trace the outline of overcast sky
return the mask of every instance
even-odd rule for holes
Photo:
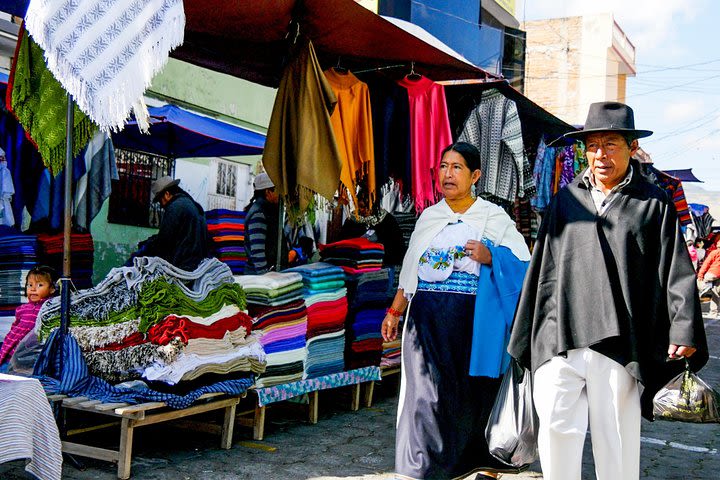
[[[636,48],[636,64],[637,76],[628,79],[626,101],[635,111],[637,128],[653,130],[655,135],[641,141],[641,145],[653,158],[659,169],[691,168],[700,179],[705,180],[704,189],[720,191],[720,51],[717,38],[720,27],[720,2],[709,0],[610,0],[606,1],[578,0],[517,0],[517,17],[519,21],[580,15],[591,13],[611,12]]]

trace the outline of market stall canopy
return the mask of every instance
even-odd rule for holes
[[[167,104],[161,107],[149,107],[150,125],[149,134],[141,134],[134,120],[129,122],[122,131],[112,134],[113,145],[117,148],[144,152],[174,158],[258,155],[262,153],[265,140],[265,135],[247,129],[193,113],[176,106]]]
[[[680,169],[676,170],[663,170],[663,172],[684,182],[690,182],[705,183],[699,179],[692,173],[692,169]]]
[[[301,34],[312,41],[323,68],[341,63],[343,67],[354,71],[400,64],[409,66],[409,62],[415,62],[415,71],[428,76],[436,81],[455,79],[499,79],[448,51],[425,41],[398,22],[391,22],[359,5],[353,0],[269,0],[260,2],[251,0],[206,0],[201,2],[185,0],[186,27],[184,44],[172,52],[171,57],[268,86],[277,87],[287,58],[290,44]]]
[[[15,16],[24,17],[27,10],[29,4],[29,0],[3,0],[0,6],[0,11],[8,13]]]

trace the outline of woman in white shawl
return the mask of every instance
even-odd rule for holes
[[[509,216],[499,207],[473,195],[471,189],[481,176],[479,152],[472,144],[458,142],[444,149],[438,170],[438,183],[444,199],[424,210],[418,221],[403,262],[398,291],[382,325],[382,334],[386,341],[397,338],[399,318],[407,313],[402,340],[402,379],[398,412],[395,467],[398,474],[411,478],[453,478],[479,471],[478,478],[494,478],[494,474],[507,468],[489,454],[484,431],[501,379],[470,375],[473,344],[473,327],[479,290],[490,288],[482,282],[481,268],[496,269],[500,257],[519,263],[523,273],[530,256],[527,246]],[[522,272],[513,281],[518,291],[522,282]],[[483,311],[483,317],[500,316],[501,312]]]

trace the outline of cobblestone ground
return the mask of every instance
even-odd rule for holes
[[[349,399],[340,392],[322,392],[320,396],[320,419],[318,424],[310,426],[299,412],[281,408],[269,409],[266,428],[266,439],[261,442],[252,441],[249,430],[237,426],[233,448],[229,451],[218,449],[219,438],[210,434],[168,426],[150,426],[136,430],[132,470],[133,478],[140,479],[290,479],[348,479],[380,480],[392,478],[394,447],[394,425],[397,401],[397,379],[389,378],[376,389],[376,401],[373,407],[354,412],[348,411]],[[700,425],[643,421],[641,461],[641,479],[720,479],[720,427],[716,425]],[[700,375],[704,380],[720,390],[720,320],[708,320],[706,326],[710,344],[711,359]],[[84,467],[81,471],[65,462],[63,479],[115,479],[116,469],[111,463],[82,459]],[[8,480],[30,478],[23,470],[23,461],[0,465],[0,478]],[[589,440],[585,450],[583,479],[595,479]],[[519,475],[504,475],[505,480],[542,478],[538,464]],[[91,441],[111,444],[118,436],[109,430],[104,433],[95,432]]]

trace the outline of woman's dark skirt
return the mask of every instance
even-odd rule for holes
[[[468,375],[472,336],[475,296],[455,293],[418,291],[413,298],[408,314],[402,344],[402,371],[404,386],[401,390],[397,426],[395,467],[398,474],[417,479],[443,479],[461,476],[479,468],[507,468],[489,454],[484,432],[501,380],[484,377],[472,377]]]

